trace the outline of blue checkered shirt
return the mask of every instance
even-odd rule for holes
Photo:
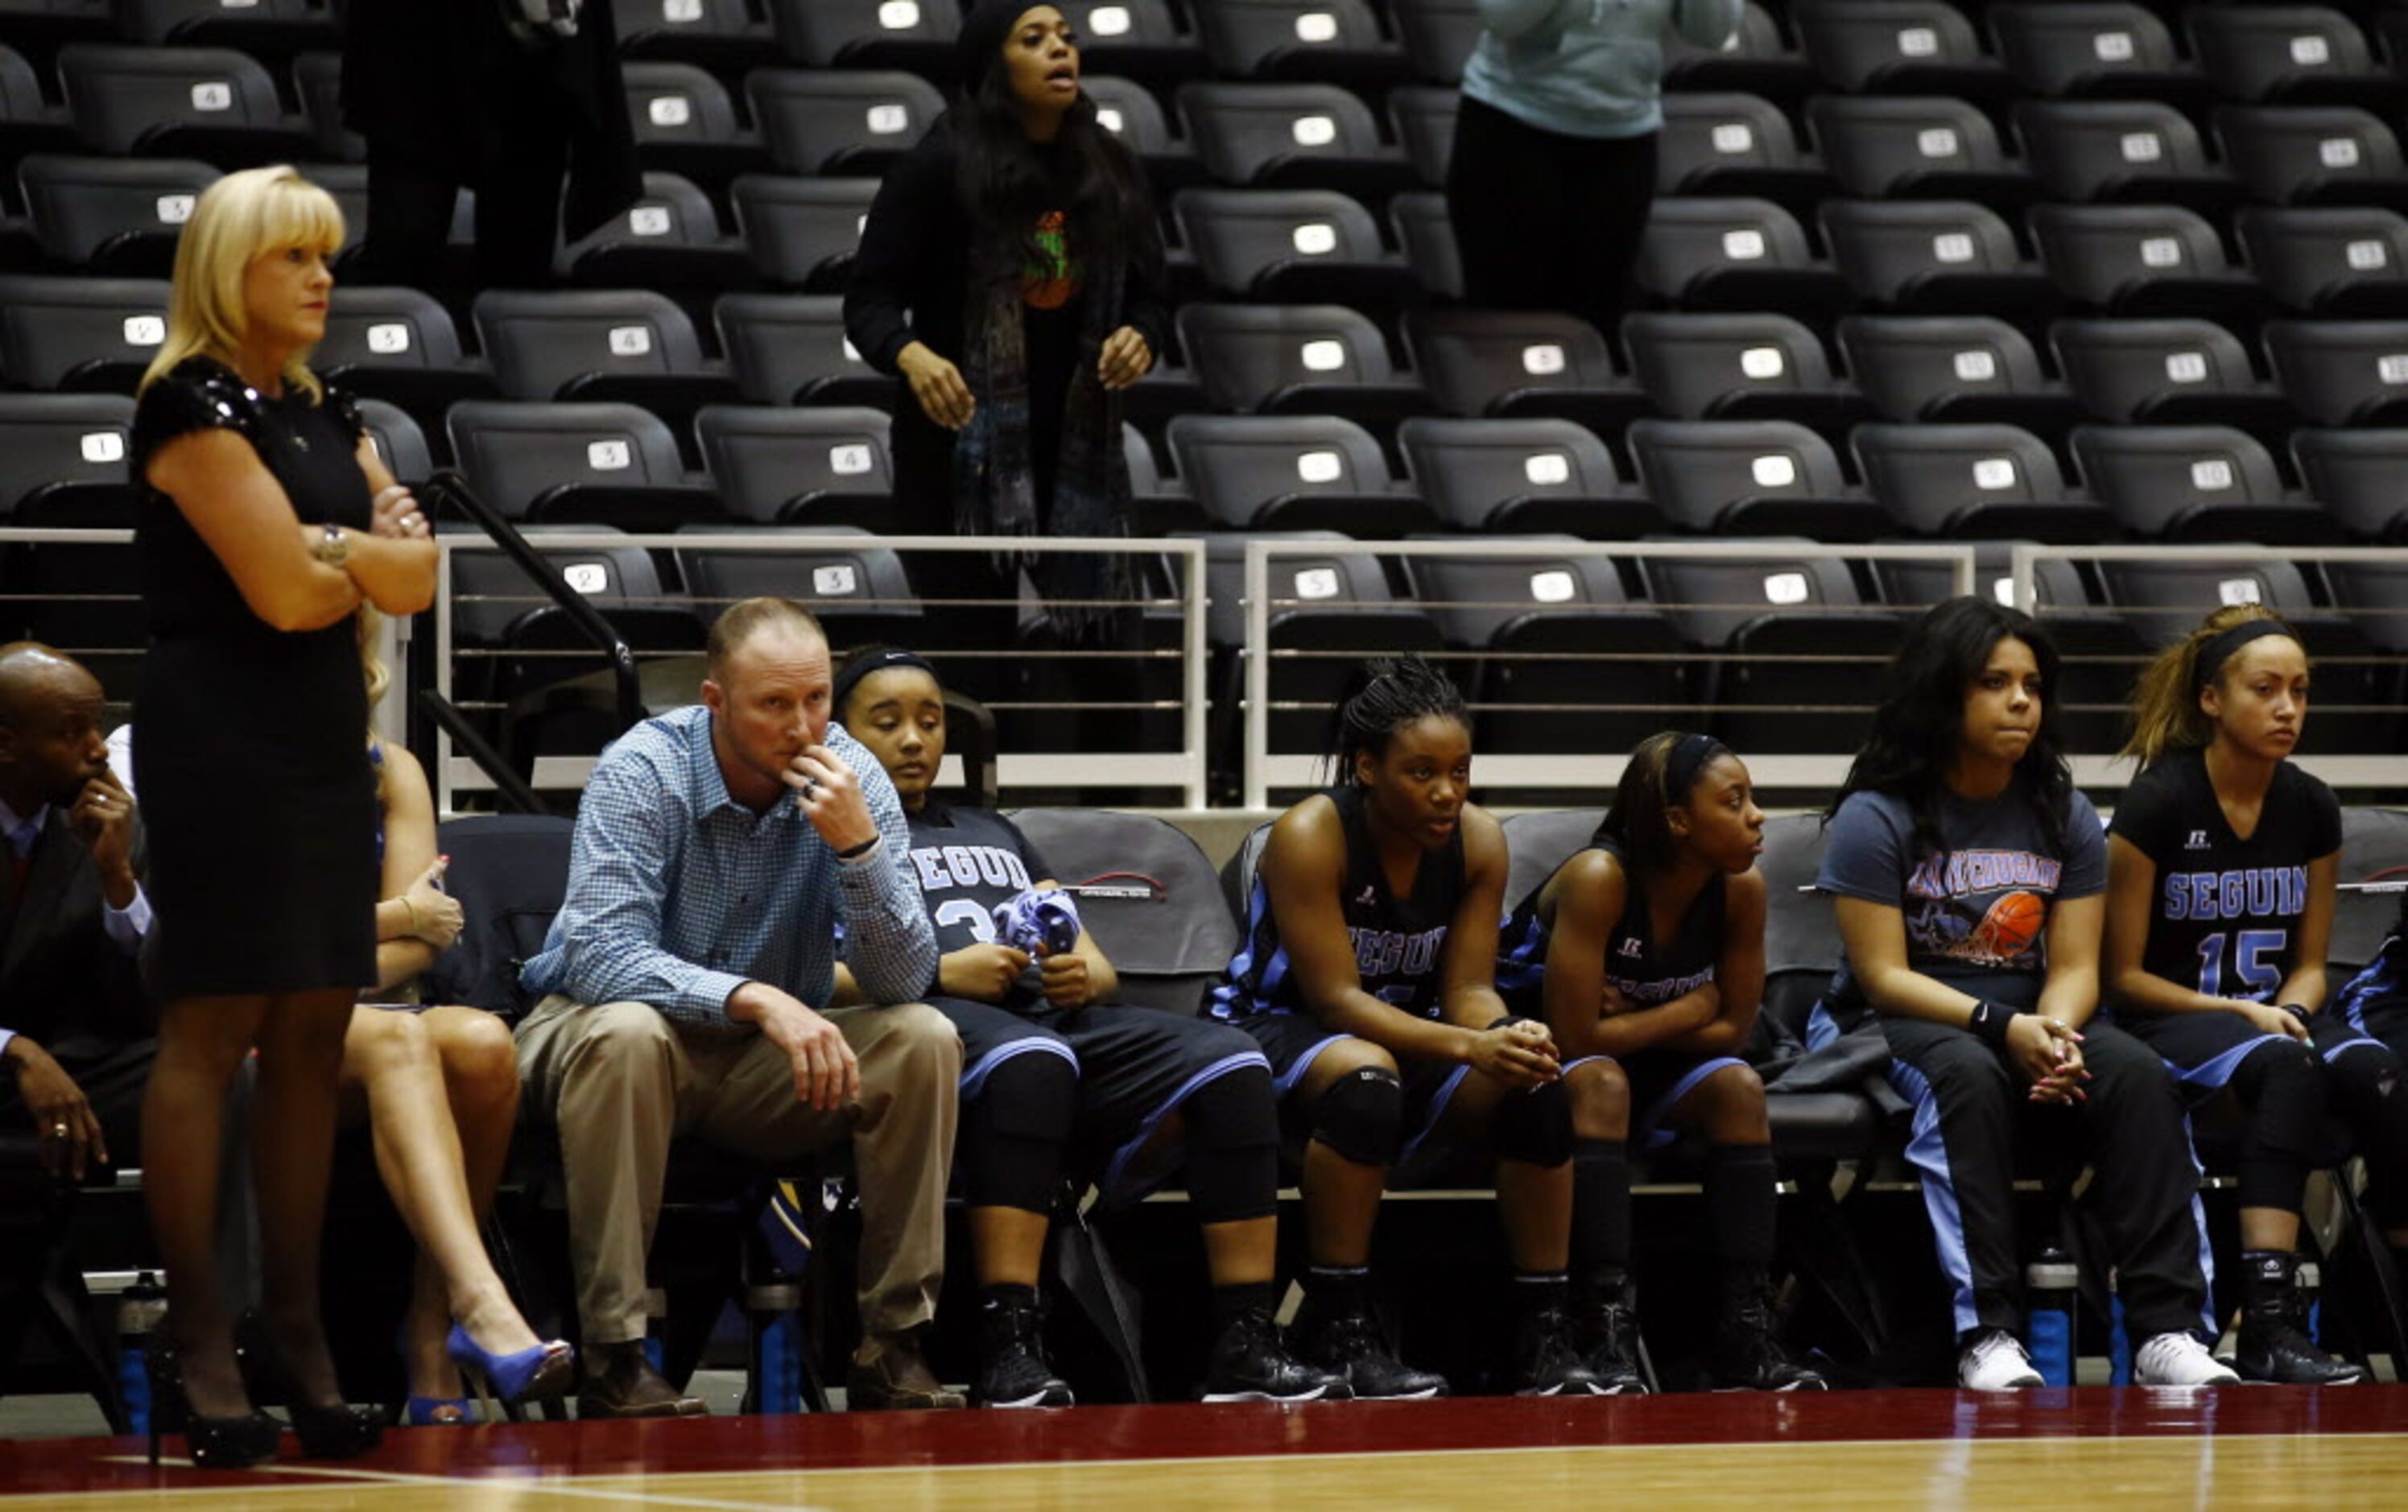
[[[839,931],[850,940],[849,965],[870,1002],[896,1003],[923,998],[936,975],[939,953],[910,867],[909,824],[890,781],[875,757],[838,727],[830,725],[824,743],[854,771],[882,839],[866,856],[841,861],[792,801],[782,799],[761,815],[729,797],[713,751],[710,711],[693,705],[644,722],[615,742],[598,760],[582,798],[574,837],[567,895],[540,952],[523,968],[522,984],[537,994],[562,993],[580,1002],[642,1001],[682,1022],[722,1028],[728,997],[746,981],[765,982],[816,1008],[829,1002]]]

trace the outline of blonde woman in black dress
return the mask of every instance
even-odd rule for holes
[[[372,451],[352,408],[308,371],[305,358],[322,335],[342,219],[332,198],[286,166],[231,173],[203,194],[178,246],[166,342],[143,381],[135,425],[135,470],[147,485],[136,535],[150,644],[138,690],[135,763],[150,841],[155,925],[145,970],[162,1008],[161,1047],[144,1107],[146,1190],[169,1283],[174,1352],[162,1368],[163,1403],[186,1404],[190,1454],[201,1465],[248,1465],[274,1452],[278,1425],[252,1408],[214,1275],[212,1232],[223,1092],[246,1055],[259,1052],[254,1148],[263,1249],[264,1361],[308,1455],[356,1454],[376,1442],[376,1418],[345,1406],[320,1317],[319,1247],[344,1035],[359,989],[376,983],[377,809],[374,779],[359,735],[368,717],[351,620],[360,604],[412,614],[432,603],[437,554],[425,520]]]

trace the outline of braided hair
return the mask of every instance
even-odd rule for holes
[[[1326,781],[1335,786],[1353,782],[1357,755],[1381,756],[1395,734],[1427,717],[1453,719],[1469,728],[1469,715],[1464,698],[1454,683],[1416,655],[1394,658],[1369,657],[1355,670],[1331,720]]]

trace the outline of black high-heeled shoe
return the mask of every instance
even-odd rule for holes
[[[304,1458],[335,1459],[356,1457],[379,1446],[384,1425],[383,1414],[377,1408],[352,1405],[347,1403],[313,1404],[306,1401],[283,1361],[264,1342],[264,1327],[237,1355],[245,1381],[255,1400],[265,1397],[279,1400],[284,1406]]]
[[[282,1431],[274,1419],[256,1410],[236,1418],[207,1418],[193,1413],[183,1389],[179,1363],[172,1349],[154,1335],[144,1361],[151,1396],[148,1445],[150,1464],[161,1462],[163,1434],[181,1432],[186,1438],[188,1457],[195,1466],[206,1468],[244,1468],[273,1456]]]

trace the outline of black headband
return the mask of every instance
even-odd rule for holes
[[[1668,756],[1664,772],[1665,799],[1668,803],[1684,803],[1695,785],[1703,767],[1722,746],[1722,742],[1708,734],[1692,732],[1682,735]]]
[[[2252,619],[2225,629],[2200,647],[2195,662],[2194,689],[2204,688],[2216,681],[2225,663],[2245,644],[2267,636],[2293,636],[2293,631],[2280,620],[2270,616]]]
[[[934,666],[919,655],[905,649],[890,647],[865,651],[850,658],[834,682],[830,706],[832,714],[840,721],[848,700],[860,683],[877,672],[902,668],[923,670],[942,687],[942,678]]]

